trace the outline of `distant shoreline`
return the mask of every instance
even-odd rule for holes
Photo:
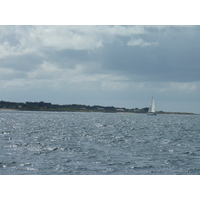
[[[1,110],[4,111],[20,111],[16,109],[12,109],[6,108],[8,109],[2,108],[0,108],[0,112]]]
[[[92,106],[86,105],[74,104],[62,105],[47,103],[42,101],[40,102],[31,102],[21,103],[4,101],[0,101],[0,111],[44,111],[71,112],[94,112],[113,113],[131,113],[135,114],[139,113],[141,114],[145,114],[147,113],[149,108],[147,107],[139,109],[137,108],[128,109],[123,107],[124,108],[120,108],[112,106],[104,106],[96,105]],[[160,114],[173,114],[192,115],[198,115],[194,113],[180,112],[170,112],[158,111],[155,113]]]
[[[17,111],[31,111],[35,112],[33,111],[52,112],[82,112],[89,113],[93,112],[98,113],[114,113],[118,114],[120,113],[120,114],[124,113],[125,115],[125,113],[130,114],[148,114],[146,113],[141,113],[137,112],[139,113],[132,112],[112,112],[96,111],[86,111],[78,110],[74,111],[64,110],[26,110],[16,109],[12,109],[6,108],[8,109],[2,108],[0,108],[0,111],[14,111],[12,112]],[[158,115],[163,114],[170,115],[168,114],[179,115],[200,115],[195,113],[178,112],[165,112],[161,111],[163,112],[156,112]]]

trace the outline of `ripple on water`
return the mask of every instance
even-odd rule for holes
[[[199,116],[165,115],[159,115],[152,117],[140,114],[87,113],[53,112],[18,112],[12,113],[4,112],[0,113],[0,123],[1,127],[0,138],[0,149],[1,153],[0,160],[0,173],[3,174],[199,174],[200,158],[200,150],[199,146],[200,140],[200,133]]]

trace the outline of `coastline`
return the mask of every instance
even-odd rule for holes
[[[0,108],[0,111],[19,111],[17,109],[13,109],[5,108]]]
[[[76,104],[68,104],[62,105],[47,103],[42,101],[40,102],[31,102],[21,103],[4,101],[0,101],[0,111],[43,111],[62,112],[93,112],[112,113],[122,113],[141,114],[147,114],[147,113],[149,109],[148,107],[140,108],[142,109],[134,108],[129,109],[122,107],[122,108],[111,106],[107,106],[93,105],[95,106]],[[156,111],[156,114],[172,114],[191,115],[199,115],[195,113],[181,112],[174,112]]]
[[[148,113],[140,112],[129,112],[131,111],[127,112],[128,111],[116,112],[103,111],[89,110],[91,111],[83,110],[58,110],[60,109],[56,110],[57,109],[53,110],[49,109],[35,110],[30,109],[32,110],[25,109],[27,110],[17,109],[1,108],[0,107],[0,111],[12,111],[10,112],[19,111],[40,111],[45,112],[43,111],[48,112],[83,112],[90,113],[88,112],[104,113],[110,113],[123,114],[121,113],[128,114],[146,114]],[[157,113],[156,111],[157,115],[163,114],[170,115],[168,114],[179,115],[200,115],[195,113],[179,112],[168,112],[158,111]]]

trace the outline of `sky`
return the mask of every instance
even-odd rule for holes
[[[42,101],[60,104],[76,104],[110,106],[130,108],[138,108],[149,107],[152,95],[156,104],[156,110],[183,112],[191,112],[200,113],[200,26],[154,25],[85,25],[18,25],[5,26],[1,24],[0,29],[0,92],[1,96],[0,100],[21,102],[32,101]]]

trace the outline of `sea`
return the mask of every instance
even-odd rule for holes
[[[200,175],[200,115],[160,114],[154,116],[150,116],[146,114],[120,113],[82,112],[65,112],[31,111],[6,111],[0,110],[0,175]]]

